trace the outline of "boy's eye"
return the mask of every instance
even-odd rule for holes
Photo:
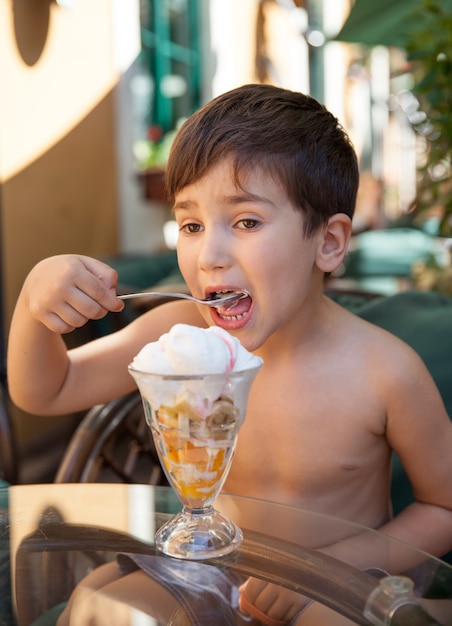
[[[200,231],[201,229],[201,225],[196,223],[187,223],[189,224],[184,224],[180,226],[179,230],[182,232],[191,233],[189,234],[201,232]]]
[[[247,229],[251,229],[256,227],[261,223],[256,219],[250,218],[246,218],[241,220],[237,224],[239,228]]]

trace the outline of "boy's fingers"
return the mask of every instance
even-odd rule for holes
[[[264,624],[271,626],[278,626],[282,624],[286,624],[310,603],[310,599],[295,592],[281,587],[277,585],[251,577],[244,584],[239,587],[239,606],[243,613],[247,613],[259,620]]]
[[[116,290],[118,275],[114,269],[102,262],[88,257],[82,257],[83,263],[89,274],[89,281],[84,279],[82,284],[78,285],[80,290],[87,293],[97,303],[106,310],[104,311],[97,311],[96,314],[89,317],[96,318],[101,317],[109,311],[118,312],[124,308],[124,303],[116,297]]]
[[[108,289],[115,289],[118,281],[118,273],[113,268],[99,260],[88,257],[82,257],[82,261],[86,268],[102,286]]]
[[[269,616],[265,613],[260,610],[253,604],[248,600],[244,594],[241,594],[239,600],[239,607],[242,613],[247,614],[255,618],[265,625],[270,626],[285,626],[287,623],[287,621],[278,620]]]

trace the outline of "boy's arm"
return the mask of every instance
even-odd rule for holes
[[[101,261],[77,255],[63,255],[46,259],[35,266],[26,278],[13,315],[9,334],[7,368],[9,393],[16,404],[33,413],[47,413],[58,412],[58,407],[53,405],[65,383],[69,372],[70,361],[61,335],[83,325],[90,319],[100,319],[109,311],[120,311],[124,304],[116,298],[117,273]]]
[[[406,371],[405,382],[394,392],[399,395],[394,400],[391,411],[388,416],[387,435],[389,442],[399,457],[412,485],[415,502],[378,530],[410,544],[434,556],[441,557],[452,549],[452,423],[448,416],[438,391],[423,363],[415,363],[413,368]]]
[[[452,512],[442,506],[419,502],[414,502],[385,525],[378,529],[381,532],[416,547],[422,551],[440,558],[452,549]],[[407,569],[411,566],[418,563],[403,563],[401,559],[397,557],[398,551],[396,546],[391,546],[388,570],[394,571]]]
[[[376,376],[380,382],[379,393],[387,408],[386,422],[382,429],[390,446],[398,455],[411,483],[415,501],[376,530],[427,553],[440,558],[452,549],[452,425],[437,387],[423,362],[411,348],[405,346],[386,356],[386,368],[379,367]],[[333,556],[347,560],[359,567],[380,567],[393,573],[402,572],[415,565],[416,552],[404,549],[402,544],[388,542],[385,550],[377,548],[373,556],[371,550],[373,542],[364,534],[328,547],[324,550]]]
[[[397,453],[410,480],[416,501],[378,530],[417,547],[430,554],[440,557],[452,549],[452,422],[449,418],[438,390],[424,363],[416,355],[397,363],[397,367],[391,368],[394,379],[389,396],[389,409],[387,417],[386,436],[391,447]]]
[[[89,319],[101,319],[107,312],[120,312],[125,305],[116,296],[117,273],[101,261],[77,255],[64,255],[47,259],[38,264],[29,274],[18,299],[10,330],[7,367],[9,392],[13,401],[23,409],[33,414],[58,415],[84,410],[122,395],[137,387],[126,369],[135,354],[147,343],[156,340],[178,322],[206,326],[196,307],[189,301],[175,301],[161,305],[145,313],[119,331],[100,338],[68,351],[61,335],[84,325]]]
[[[406,346],[387,355],[385,369],[381,365],[375,372],[380,385],[378,391],[387,408],[386,420],[381,429],[389,444],[399,457],[412,485],[415,501],[400,513],[375,530],[377,530],[404,543],[373,541],[366,533],[325,547],[324,551],[362,568],[379,567],[394,574],[402,572],[417,564],[420,553],[404,548],[405,543],[427,553],[440,558],[452,549],[452,425],[437,387],[423,362],[411,348]]]

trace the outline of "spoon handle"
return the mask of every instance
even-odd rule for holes
[[[117,297],[122,300],[126,300],[130,299],[137,298],[152,296],[159,297],[174,297],[174,298],[194,300],[192,296],[185,294],[173,292],[155,292],[152,291],[148,292],[141,292],[125,294],[118,295]]]

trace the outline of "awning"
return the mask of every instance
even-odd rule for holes
[[[419,25],[419,15],[415,12],[424,6],[423,0],[356,0],[342,29],[333,39],[346,42],[364,44],[370,46],[382,45],[389,46],[404,47],[407,35]],[[452,10],[452,0],[442,0],[442,7]]]

